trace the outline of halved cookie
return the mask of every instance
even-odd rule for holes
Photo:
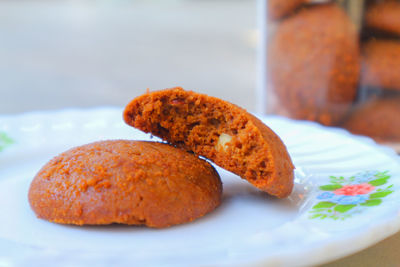
[[[286,197],[291,193],[293,185],[293,171],[294,167],[284,144],[278,136],[258,119],[241,108],[237,106],[217,98],[184,90],[179,87],[155,92],[147,93],[131,101],[127,106],[124,112],[124,119],[126,123],[143,131],[148,132],[165,140],[177,146],[205,157],[211,160],[221,167],[238,175],[260,189],[278,197]]]

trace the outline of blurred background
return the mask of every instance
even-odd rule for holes
[[[256,0],[179,0],[159,1],[151,0],[135,1],[121,0],[113,1],[75,0],[43,1],[2,0],[0,4],[0,114],[17,113],[35,110],[49,110],[70,107],[88,107],[104,105],[113,105],[124,106],[134,97],[145,92],[146,88],[154,90],[177,86],[220,97],[244,107],[251,111],[255,111],[256,29]]]

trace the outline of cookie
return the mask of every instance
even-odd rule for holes
[[[131,101],[124,110],[124,119],[127,124],[159,137],[177,146],[207,158],[211,160],[221,167],[238,175],[265,192],[278,197],[286,197],[291,193],[293,185],[293,165],[285,146],[279,137],[269,128],[256,118],[240,107],[214,97],[200,94],[178,87],[144,94]]]
[[[155,142],[115,140],[97,142],[71,149],[55,157],[41,169],[32,182],[29,191],[29,201],[32,208],[38,217],[53,222],[65,224],[88,225],[98,225],[116,223],[134,225],[143,225],[160,228],[192,221],[215,209],[221,202],[222,186],[219,175],[209,163],[187,152],[169,145]]]
[[[290,14],[299,7],[303,4],[309,2],[309,0],[268,0],[267,2],[268,18],[272,20],[276,20],[281,18]]]
[[[400,2],[396,1],[381,1],[369,6],[365,14],[365,25],[368,27],[383,31],[394,34],[400,35]]]
[[[274,104],[273,109],[284,109],[291,118],[316,121],[326,125],[337,125],[347,112],[355,99],[360,69],[358,35],[355,26],[344,11],[336,4],[321,4],[304,8],[295,14],[282,21],[277,27],[275,34],[271,36],[267,50],[267,76],[269,93],[274,96],[269,99],[275,99],[276,103],[270,103],[269,107]]]
[[[363,69],[361,81],[361,85],[364,86],[395,90],[400,91],[400,77],[399,73],[400,67],[400,42],[392,40],[378,40],[372,39],[366,43],[363,47],[362,65]]]
[[[400,97],[390,97],[392,98],[373,99],[365,103],[364,103],[353,111],[343,126],[351,132],[357,134],[370,136],[378,141],[387,141],[400,142]]]

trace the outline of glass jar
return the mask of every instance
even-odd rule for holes
[[[301,0],[264,0],[259,2],[261,11],[259,26],[262,34],[260,50],[260,87],[262,112],[281,115],[296,119],[315,121],[327,126],[338,126],[347,129],[352,133],[369,136],[380,142],[393,144],[399,150],[400,138],[400,1],[388,0],[351,0],[323,1]]]

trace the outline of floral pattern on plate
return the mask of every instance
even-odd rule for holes
[[[14,140],[9,137],[6,133],[2,132],[0,132],[0,152],[4,150],[5,148],[14,143]]]
[[[330,176],[330,183],[319,187],[322,192],[317,197],[318,201],[311,209],[309,219],[323,219],[344,220],[357,213],[361,213],[369,207],[380,205],[385,197],[393,192],[393,185],[387,185],[387,183],[391,176],[390,176],[388,171],[378,172],[380,171],[366,171],[347,178],[342,176]]]

